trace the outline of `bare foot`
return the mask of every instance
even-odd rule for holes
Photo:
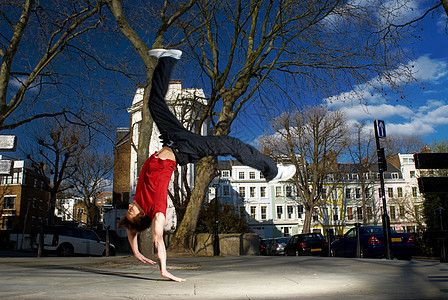
[[[161,276],[177,282],[183,282],[187,280],[185,279],[184,279],[177,277],[173,275],[167,271],[163,272],[161,272]]]

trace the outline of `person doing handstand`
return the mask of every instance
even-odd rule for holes
[[[156,264],[155,262],[147,258],[139,252],[138,241],[137,237],[138,233],[152,226],[152,235],[159,262],[161,276],[176,281],[181,282],[186,280],[175,276],[168,272],[166,266],[167,255],[163,238],[163,234],[166,218],[168,187],[173,172],[177,165],[185,165],[189,163],[194,163],[207,156],[226,156],[231,155],[244,164],[260,170],[267,181],[288,180],[295,172],[295,167],[278,165],[270,158],[263,155],[253,147],[235,138],[227,136],[203,136],[188,131],[180,122],[169,109],[165,101],[165,97],[168,87],[171,73],[182,52],[177,50],[154,49],[149,51],[149,55],[159,58],[153,74],[152,83],[148,105],[153,120],[160,132],[163,143],[163,148],[149,157],[144,164],[140,173],[133,202],[129,206],[126,216],[119,223],[119,227],[126,227],[128,239],[134,255],[138,260],[144,263]]]

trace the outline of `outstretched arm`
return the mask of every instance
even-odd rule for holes
[[[153,264],[153,265],[157,263],[147,258],[139,252],[137,234],[137,232],[128,228],[127,229],[127,235],[129,243],[132,249],[133,253],[136,258],[137,259],[143,263],[148,263]]]
[[[152,223],[153,237],[154,244],[156,249],[159,261],[160,268],[161,274],[164,277],[174,281],[181,282],[186,281],[186,280],[175,276],[168,272],[166,266],[166,250],[163,238],[163,231],[166,219],[163,213],[159,212],[155,216]]]

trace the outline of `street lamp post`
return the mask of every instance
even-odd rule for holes
[[[215,196],[214,200],[215,212],[215,216],[214,235],[214,243],[213,241],[214,256],[219,256],[220,254],[219,240],[218,225],[218,211],[219,213],[218,206],[218,196],[219,186],[220,174],[218,170],[217,181],[212,185],[215,189]]]
[[[392,259],[391,234],[390,223],[390,219],[387,210],[386,198],[385,193],[385,186],[383,172],[387,170],[387,163],[384,152],[384,148],[381,148],[379,138],[386,138],[384,121],[379,120],[374,120],[374,127],[378,159],[378,165],[380,181],[380,186],[382,202],[383,210],[382,218],[383,228],[383,234],[385,242],[385,255],[387,259]]]

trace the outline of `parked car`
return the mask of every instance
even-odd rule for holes
[[[383,257],[385,254],[385,244],[382,226],[361,226],[360,229],[361,257]],[[411,259],[414,246],[413,239],[409,233],[397,233],[396,231],[391,229],[391,233],[392,251],[393,257],[400,259]],[[331,251],[332,256],[356,257],[356,247],[357,243],[356,228],[352,228],[342,237],[331,244]]]
[[[259,249],[260,255],[267,255],[267,247],[270,242],[273,239],[262,239],[261,238],[260,243]]]
[[[100,239],[98,235],[93,230],[81,228],[62,226],[45,226],[44,243],[43,254],[55,253],[59,256],[73,256],[74,254],[98,256],[105,255],[106,253],[106,243]],[[114,244],[110,244],[110,255],[114,256],[116,252]],[[34,250],[37,251],[39,244],[39,234],[36,241],[33,245]]]
[[[310,233],[306,234],[299,234],[292,236],[288,243],[286,244],[285,249],[285,255],[295,256],[302,255],[313,255],[328,256],[328,243],[323,235],[319,233]]]
[[[273,238],[269,243],[267,247],[267,255],[284,255],[284,248],[287,243],[288,243],[289,239],[289,237],[283,237],[281,238]]]

